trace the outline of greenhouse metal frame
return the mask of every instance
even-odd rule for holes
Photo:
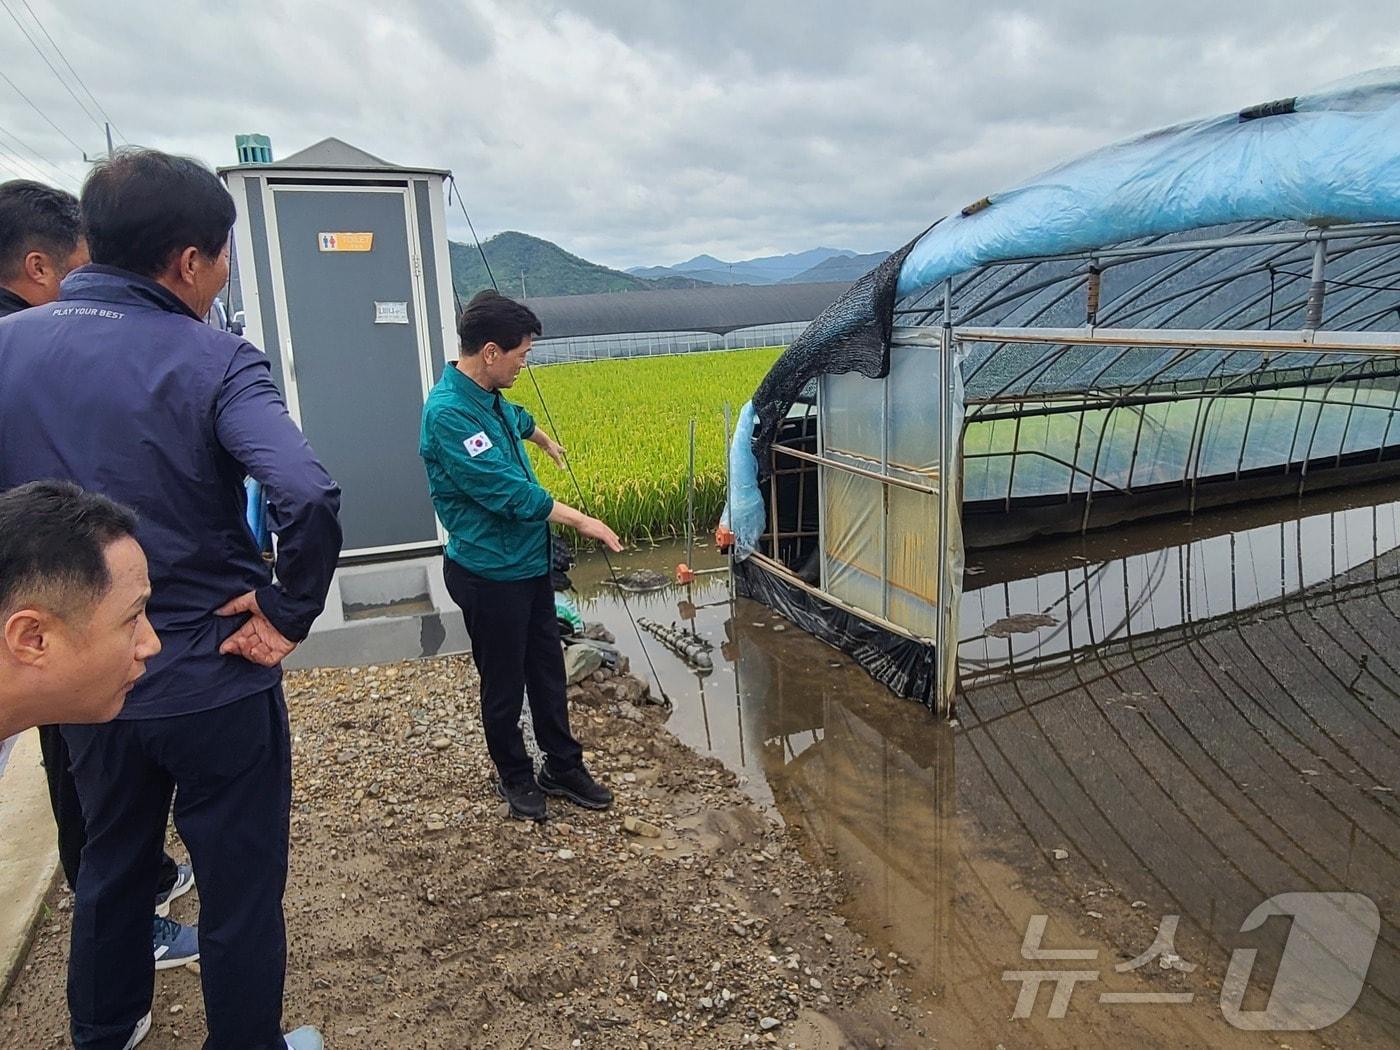
[[[1074,527],[1092,528],[1095,501],[1175,488],[1181,510],[1196,510],[1202,490],[1223,482],[1212,503],[1245,499],[1238,484],[1267,471],[1298,492],[1329,468],[1375,464],[1389,474],[1400,469],[1400,242],[1400,223],[1281,227],[1227,234],[1208,229],[1182,238],[989,265],[899,307],[892,335],[890,376],[874,380],[855,373],[823,375],[799,420],[815,422],[816,451],[775,440],[766,494],[772,523],[751,559],[759,568],[835,608],[932,651],[931,706],[951,716],[956,671],[951,642],[962,561],[958,532],[969,463],[1004,458],[1006,485],[995,500],[1002,512],[1051,500],[1074,508]],[[901,366],[911,353],[936,357],[938,443],[917,463],[891,455],[891,400],[910,390],[923,399],[929,390],[902,386]],[[858,486],[859,525],[878,512],[879,528],[865,529],[866,549],[844,559],[830,496],[822,496],[817,530],[781,527],[779,487],[795,475],[799,489],[816,488]],[[879,446],[843,447],[830,441],[832,403],[860,387],[879,391]],[[1191,406],[1188,447],[1169,480],[1143,444],[1153,407]],[[1217,311],[1219,327],[1131,327],[1134,315],[1150,317],[1168,301],[1198,318],[1205,298],[1233,287],[1234,304]],[[1078,437],[1062,456],[1021,441],[1027,419],[1070,417]],[[916,501],[913,513],[938,522],[909,557],[891,551],[891,536],[909,542],[888,508],[902,499]],[[1017,462],[1026,456],[1051,461],[1060,469],[1059,485],[1029,492],[1016,490]],[[815,538],[822,555],[818,580],[801,579],[781,554],[784,541]],[[1149,263],[1158,271],[1112,299],[1104,296],[1105,276],[1128,262]],[[1003,422],[1015,428],[1007,451],[967,451],[968,434]],[[1104,455],[1123,427],[1091,424],[1093,414],[1110,421],[1116,411],[1134,414],[1123,456]],[[1245,403],[1243,427],[1211,428],[1220,404]],[[1298,329],[1225,327],[1238,320],[1304,323]],[[1287,422],[1285,449],[1257,438]],[[1128,462],[1127,478],[1115,477],[1103,465],[1113,457]],[[1081,327],[1062,326],[1066,309],[1082,311]],[[1305,278],[1296,273],[1300,253],[1310,261]],[[1145,485],[1134,474],[1152,467]],[[1271,288],[1253,288],[1262,273]],[[1024,304],[1040,298],[1030,317]],[[1047,316],[1062,324],[1037,326]],[[1221,259],[1236,263],[1222,274]]]

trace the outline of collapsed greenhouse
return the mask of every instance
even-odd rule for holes
[[[1158,131],[1091,153],[1007,192],[985,197],[938,222],[864,278],[811,325],[775,365],[741,415],[730,453],[731,491],[724,525],[734,534],[736,586],[847,653],[895,692],[951,714],[956,671],[951,649],[965,544],[978,547],[1361,482],[1400,472],[1400,68],[1368,73],[1324,90]]]

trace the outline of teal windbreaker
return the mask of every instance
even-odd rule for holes
[[[451,364],[425,401],[419,451],[425,465],[431,497],[436,512],[449,534],[446,555],[473,573],[494,580],[522,580],[550,573],[549,517],[555,501],[537,480],[521,442],[535,431],[535,421],[528,411],[481,387]]]

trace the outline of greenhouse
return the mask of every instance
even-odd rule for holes
[[[955,669],[949,643],[961,586],[963,544],[981,547],[1369,480],[1400,472],[1400,69],[1379,70],[1324,90],[1158,131],[1089,154],[1004,193],[989,195],[938,222],[868,275],[812,324],[775,365],[740,418],[731,453],[731,490],[725,525],[734,533],[737,586],[848,653],[893,690],[951,714]]]
[[[789,345],[819,315],[851,286],[847,282],[816,282],[753,286],[745,285],[538,297],[525,300],[542,322],[544,335],[533,343],[532,360],[541,363],[604,359]]]

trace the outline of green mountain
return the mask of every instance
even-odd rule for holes
[[[514,231],[505,231],[484,241],[482,249],[502,293],[515,298],[609,292],[645,291],[660,288],[705,286],[703,282],[687,278],[647,280],[588,261],[565,251],[551,242]],[[452,274],[455,287],[464,302],[478,291],[491,287],[491,281],[476,245],[449,241]]]

